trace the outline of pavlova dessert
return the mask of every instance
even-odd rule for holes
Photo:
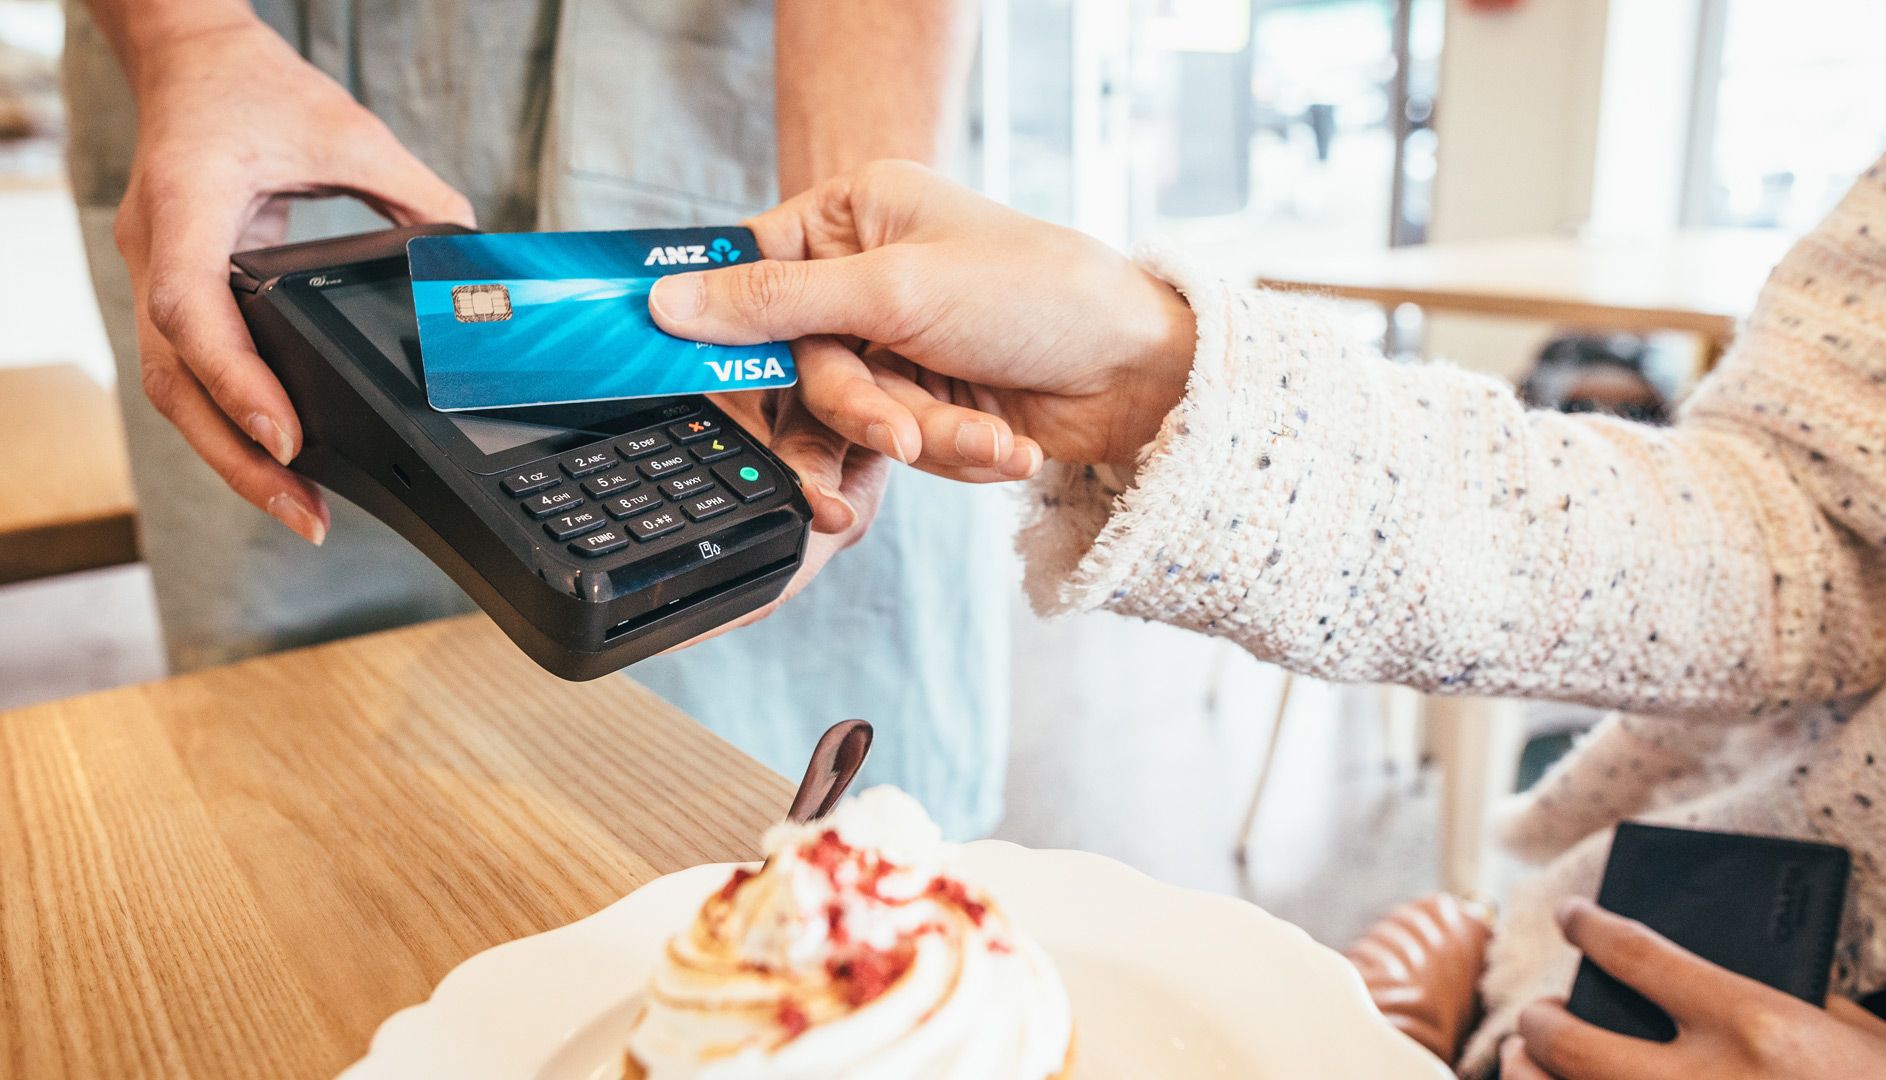
[[[766,834],[764,866],[737,870],[702,906],[692,924],[672,939],[648,986],[628,1044],[625,1075],[628,1080],[1045,1080],[1072,1075],[1073,1023],[1065,989],[1043,950],[1011,924],[988,895],[948,871],[949,847],[916,801],[894,788],[878,787],[842,803],[829,816],[806,825],[780,824]]]

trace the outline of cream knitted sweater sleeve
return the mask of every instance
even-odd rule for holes
[[[1404,682],[1435,690],[1575,699],[1632,710],[1607,719],[1522,800],[1502,831],[1510,847],[1547,865],[1513,890],[1480,987],[1489,1013],[1458,1064],[1465,1076],[1485,1070],[1525,1003],[1568,987],[1577,959],[1550,919],[1558,898],[1596,892],[1613,823],[1624,818],[1829,840],[1855,853],[1850,897],[1835,960],[1835,986],[1852,995],[1886,987],[1886,765],[1886,378],[1886,161],[1778,265],[1732,351],[1669,430],[1522,409],[1507,386],[1442,365],[1400,366],[1341,336],[1318,301],[1228,288],[1162,259],[1148,265],[1187,294],[1199,319],[1192,383],[1127,484],[1096,470],[1058,468],[1034,484],[1035,517],[1021,536],[1033,599],[1045,612],[1105,608],[1232,638],[1262,658],[1333,679]]]
[[[1104,608],[1234,639],[1259,657],[1329,679],[1403,682],[1423,689],[1493,695],[1540,695],[1675,717],[1746,715],[1808,697],[1835,698],[1880,684],[1886,651],[1886,313],[1886,190],[1877,167],[1831,219],[1778,267],[1738,344],[1674,429],[1524,409],[1506,384],[1443,364],[1401,365],[1342,335],[1323,301],[1230,287],[1158,257],[1146,265],[1184,292],[1198,316],[1198,345],[1190,387],[1128,484],[1112,485],[1104,470],[1057,467],[1034,483],[1033,518],[1021,536],[1032,600],[1044,612]]]

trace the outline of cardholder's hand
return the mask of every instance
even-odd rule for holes
[[[657,325],[675,336],[728,345],[796,338],[801,397],[815,417],[850,440],[947,477],[971,482],[1033,476],[1044,456],[1068,462],[1131,465],[1181,398],[1190,375],[1198,333],[1191,309],[1173,288],[1092,238],[1020,215],[907,162],[877,162],[827,181],[748,221],[766,260],[662,277],[651,289],[648,308]]]
[[[1602,969],[1656,1003],[1677,1023],[1678,1037],[1670,1043],[1654,1043],[1604,1030],[1571,1015],[1560,1001],[1541,1001],[1527,1007],[1519,1019],[1519,1035],[1502,1047],[1502,1076],[1520,1080],[1791,1080],[1839,1076],[1886,1076],[1886,1026],[1856,1017],[1857,1008],[1822,1009],[1702,959],[1638,922],[1604,911],[1585,899],[1574,899],[1562,906],[1558,917],[1566,938]]]

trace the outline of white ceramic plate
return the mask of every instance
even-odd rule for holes
[[[964,847],[963,876],[982,884],[1054,958],[1072,997],[1077,1029],[1077,1080],[1232,1078],[1260,1080],[1447,1078],[1451,1072],[1379,1018],[1349,964],[1296,928],[1241,900],[1165,886],[1117,862],[1085,853],[1035,850],[984,840]],[[365,1057],[342,1074],[343,1080],[616,1080],[636,995],[670,935],[687,924],[704,898],[725,882],[730,866],[711,864],[662,877],[588,919],[493,948],[462,963],[442,980],[429,1000],[397,1013],[380,1026]]]

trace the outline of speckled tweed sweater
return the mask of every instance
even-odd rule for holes
[[[1849,846],[1855,858],[1851,899],[1834,975],[1837,987],[1857,995],[1886,984],[1886,765],[1886,275],[1886,161],[1882,161],[1774,271],[1733,347],[1669,429],[1523,409],[1508,385],[1445,365],[1401,365],[1342,335],[1321,301],[1226,286],[1157,255],[1145,263],[1184,292],[1198,316],[1198,348],[1189,390],[1126,485],[1099,470],[1056,467],[1034,483],[1033,517],[1021,536],[1032,600],[1045,613],[1103,608],[1233,639],[1260,658],[1331,680],[1407,683],[1425,690],[1580,701],[1616,709],[1507,816],[1503,840],[1544,866],[1508,904],[1483,985],[1491,1013],[1462,1060],[1463,1074],[1483,1069],[1525,1002],[1568,990],[1576,959],[1550,920],[1559,897],[1595,893],[1613,824],[1625,818],[1812,838]]]

